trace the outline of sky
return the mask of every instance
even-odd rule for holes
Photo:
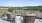
[[[42,0],[0,0],[0,6],[35,6],[42,5]]]

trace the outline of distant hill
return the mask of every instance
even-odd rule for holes
[[[42,6],[29,6],[17,7],[12,7],[0,6],[0,8],[10,8],[19,9],[20,11],[20,9],[31,10],[42,10]],[[25,9],[25,8],[26,8],[27,9]]]

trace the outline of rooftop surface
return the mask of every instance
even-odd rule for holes
[[[33,23],[42,23],[42,19],[35,19],[35,22]],[[0,23],[11,23],[8,21],[2,20],[2,18],[0,18]],[[6,17],[3,18],[6,19]]]

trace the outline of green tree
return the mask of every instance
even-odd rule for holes
[[[14,9],[12,8],[8,8],[9,13],[10,12],[13,12]]]

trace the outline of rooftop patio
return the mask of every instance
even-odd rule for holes
[[[2,17],[4,18],[0,18],[0,23],[11,23],[9,21],[5,21],[7,20],[7,17]],[[42,19],[35,19],[35,22],[33,23],[42,23]],[[5,19],[5,20],[1,20],[4,19]],[[18,16],[17,17],[18,19]]]

